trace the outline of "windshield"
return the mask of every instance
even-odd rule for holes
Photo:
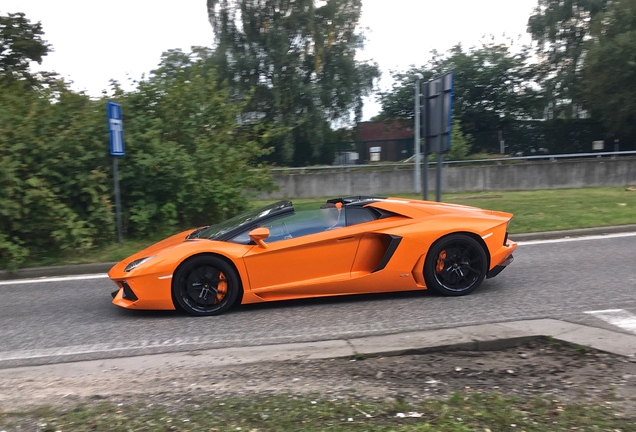
[[[217,239],[227,232],[249,224],[254,221],[278,212],[288,207],[291,208],[293,204],[289,201],[281,201],[259,208],[250,210],[224,221],[206,228],[197,233],[195,238]]]

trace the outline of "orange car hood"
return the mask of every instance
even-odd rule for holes
[[[128,257],[124,261],[127,263],[131,262],[137,259],[155,255],[160,252],[163,252],[185,242],[188,234],[195,231],[191,229],[174,235],[156,243]]]

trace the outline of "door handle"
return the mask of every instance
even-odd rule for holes
[[[350,236],[346,237],[338,238],[337,241],[342,241],[351,240],[355,238],[354,236]]]

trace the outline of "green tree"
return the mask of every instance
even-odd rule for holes
[[[451,148],[449,152],[445,154],[446,160],[463,160],[467,158],[470,152],[473,140],[472,136],[463,133],[460,123],[454,118],[451,131]]]
[[[539,62],[540,81],[546,96],[550,118],[577,118],[586,116],[583,95],[584,88],[581,82],[586,53],[586,44],[590,37],[590,27],[593,20],[606,6],[609,0],[538,0],[538,4],[528,23],[528,31],[537,45],[536,55]]]
[[[28,257],[35,258],[43,254],[57,253],[61,250],[89,248],[112,239],[114,226],[105,147],[105,127],[103,110],[86,96],[72,92],[61,82],[36,91],[28,80],[15,80],[0,87],[0,161],[0,268],[16,268]]]
[[[527,47],[513,54],[508,45],[489,43],[465,51],[459,44],[444,55],[434,52],[430,62],[420,68],[413,67],[409,71],[394,74],[395,83],[390,91],[380,94],[379,98],[383,109],[377,119],[412,118],[414,103],[414,74],[420,72],[424,77],[422,82],[451,71],[455,73],[453,107],[454,115],[465,134],[472,135],[485,131],[498,130],[506,120],[535,118],[540,115],[542,103],[533,81],[533,70],[528,61],[529,53]]]
[[[111,238],[112,218],[104,145],[104,114],[87,96],[73,92],[52,73],[33,75],[29,68],[31,61],[40,62],[50,48],[42,39],[43,33],[41,23],[33,24],[21,13],[0,16],[0,135],[0,268],[15,268],[30,257],[61,250],[87,248]]]
[[[587,105],[591,110],[596,118],[600,118],[609,130],[616,136],[629,136],[633,138],[636,134],[636,3],[632,0],[616,0],[609,3],[607,12],[598,16],[593,26],[593,38],[589,44],[589,50],[583,72],[583,81]]]
[[[5,80],[9,78],[15,79],[26,78],[32,79],[29,70],[29,64],[33,61],[40,63],[49,51],[49,45],[41,38],[44,34],[41,23],[32,23],[26,18],[24,13],[10,13],[6,15],[0,15],[0,73]]]
[[[105,115],[105,99],[93,100],[83,93],[76,93],[52,74],[31,75],[28,59],[38,61],[46,51],[35,49],[43,33],[39,24],[29,31],[28,20],[19,13],[14,24],[6,20],[1,22],[15,31],[4,30],[0,95],[0,263],[2,269],[15,269],[29,259],[35,260],[69,250],[79,251],[114,240],[114,221],[111,158],[108,154],[108,134]],[[211,50],[197,48],[187,54],[177,50],[165,53],[158,68],[132,92],[125,92],[114,82],[115,100],[122,102],[125,122],[126,156],[119,161],[126,232],[130,235],[163,234],[178,228],[215,222],[232,215],[246,206],[248,191],[265,189],[272,186],[269,171],[255,162],[270,150],[263,147],[276,132],[242,117],[244,101],[231,101],[227,86],[223,84],[210,60]],[[20,25],[27,29],[19,33],[15,28]]]
[[[270,130],[240,121],[243,104],[230,101],[226,86],[220,84],[215,70],[207,60],[211,52],[198,47],[190,54],[176,50],[165,53],[158,68],[132,92],[124,92],[115,84],[115,99],[123,104],[126,155],[119,160],[125,228],[128,235],[155,236],[170,233],[176,229],[218,222],[245,208],[249,191],[265,189],[272,186],[270,171],[255,161],[268,152],[260,143],[268,141]],[[62,81],[35,89],[27,80],[14,80],[0,87],[0,188],[0,268],[17,268],[28,258],[35,259],[69,249],[79,250],[114,241],[111,158],[108,154],[108,135],[105,118],[105,99],[92,100],[85,95],[72,92]]]
[[[435,53],[431,63],[432,69],[437,75],[450,71],[455,72],[455,112],[467,134],[485,130],[494,130],[500,128],[502,120],[536,118],[540,104],[537,91],[533,85],[534,71],[529,62],[529,49],[523,46],[519,52],[512,52],[510,45],[495,43],[484,43],[479,47],[464,51],[460,45],[453,47],[445,56]]]
[[[230,101],[227,86],[220,84],[216,71],[209,61],[211,51],[197,47],[191,54],[172,49],[164,54],[158,68],[152,72],[149,78],[141,81],[135,91],[118,95],[125,117],[126,155],[120,162],[122,191],[127,230],[130,234],[143,235],[163,230],[213,223],[235,214],[247,206],[246,189],[258,190],[271,186],[269,171],[258,165],[257,160],[268,152],[260,144],[267,141],[269,131],[259,126],[237,123],[244,105]]]
[[[274,126],[277,133],[270,160],[278,163],[299,165],[320,162],[331,124],[350,121],[352,113],[357,120],[361,117],[362,98],[369,94],[379,73],[377,65],[355,61],[355,53],[363,46],[364,38],[357,30],[362,0],[327,0],[317,6],[315,0],[207,0],[209,15],[216,37],[216,54],[214,61],[219,67],[219,79],[227,81],[233,96],[240,99],[250,96],[249,102],[245,107],[244,114]]]
[[[392,77],[393,81],[391,90],[378,93],[378,100],[381,104],[381,112],[371,120],[378,121],[396,119],[413,119],[414,115],[414,104],[415,78],[418,73],[422,75],[421,83],[424,83],[434,78],[434,72],[429,64],[421,67],[411,66],[407,71],[401,72],[392,72]]]

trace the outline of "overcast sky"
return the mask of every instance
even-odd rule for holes
[[[97,97],[107,87],[110,79],[115,79],[125,85],[132,79],[137,79],[156,67],[163,51],[174,48],[189,50],[192,45],[210,46],[214,38],[207,17],[206,0],[159,1],[155,0],[0,0],[0,14],[23,12],[33,22],[42,21],[45,38],[55,50],[44,59],[41,69],[57,72],[73,83],[73,88]],[[525,24],[539,0],[363,0],[361,25],[368,28],[368,40],[366,50],[359,55],[362,60],[372,59],[378,63],[383,73],[379,85],[383,88],[390,87],[390,70],[405,70],[411,65],[421,66],[427,62],[433,49],[444,52],[458,42],[468,47],[477,45],[481,40],[492,35],[497,39],[522,37],[522,42],[528,42]],[[378,112],[379,106],[371,100],[365,104],[364,116],[366,120]]]

